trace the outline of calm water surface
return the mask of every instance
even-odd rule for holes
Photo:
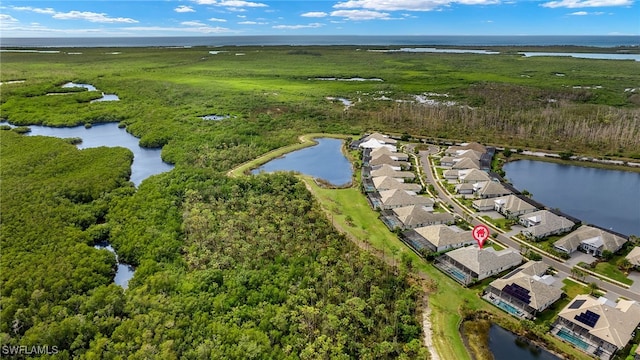
[[[162,161],[160,155],[162,149],[155,149],[143,148],[139,146],[139,139],[130,134],[123,129],[119,128],[117,123],[107,123],[95,125],[88,129],[83,126],[59,128],[32,125],[28,127],[32,130],[28,135],[34,136],[39,135],[63,138],[71,138],[78,137],[83,139],[82,143],[78,144],[78,148],[93,148],[102,146],[113,147],[124,147],[132,151],[134,155],[134,160],[132,166],[131,181],[137,186],[145,179],[150,176],[171,170],[174,166]]]
[[[322,179],[336,186],[345,185],[351,182],[353,170],[350,163],[341,152],[342,140],[327,138],[318,138],[317,145],[292,152],[282,157],[275,159],[252,171],[253,175],[263,171],[267,172],[282,171],[294,171]]]
[[[494,360],[511,360],[515,359],[520,360],[559,360],[559,358],[547,351],[528,344],[523,344],[516,342],[517,338],[514,334],[496,325],[491,325],[489,333],[489,347],[494,356]]]
[[[551,208],[556,208],[587,223],[598,225],[628,235],[640,235],[640,173],[569,165],[530,160],[519,160],[505,164],[506,176],[519,191],[525,189],[533,194],[533,199]]]
[[[134,266],[120,262],[116,253],[112,246],[107,243],[101,244],[93,246],[97,249],[105,249],[111,252],[115,255],[117,263],[117,269],[114,280],[114,283],[126,289],[127,289],[129,280],[133,277],[135,270]]]

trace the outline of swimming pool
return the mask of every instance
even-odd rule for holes
[[[589,348],[589,344],[572,334],[564,328],[561,328],[556,335],[562,339],[567,341],[579,348],[585,351]]]
[[[499,300],[495,305],[507,312],[516,316],[521,316],[522,312],[518,309],[510,304],[507,303],[501,300]]]

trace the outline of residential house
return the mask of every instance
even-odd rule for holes
[[[475,244],[476,242],[473,238],[471,231],[464,231],[455,226],[439,225],[432,225],[428,226],[415,228],[415,231],[427,241],[428,247],[431,251],[436,252],[446,251],[446,250],[459,248],[463,246]]]
[[[509,195],[513,193],[498,181],[486,181],[474,184],[474,190],[477,197],[482,198],[491,198]]]
[[[391,151],[389,148],[385,147],[381,147],[379,148],[373,149],[370,154],[371,158],[374,159],[382,155],[388,155],[393,159],[399,161],[407,161],[408,159],[408,154],[395,152]]]
[[[397,142],[397,140],[391,138],[387,135],[384,135],[376,132],[369,135],[364,138],[365,142],[366,141],[374,139],[382,143],[395,145]]]
[[[468,158],[461,158],[459,159],[455,159],[453,165],[452,164],[452,169],[464,170],[465,169],[479,169],[479,161]]]
[[[640,247],[636,246],[629,253],[625,258],[635,267],[640,267]]]
[[[477,162],[479,162],[480,159],[483,153],[470,149],[466,150],[464,150],[457,153],[456,158],[462,159],[463,158],[468,158]]]
[[[615,253],[629,240],[626,236],[616,234],[599,228],[586,225],[582,225],[576,230],[568,234],[554,243],[554,249],[570,254],[579,249],[589,254],[596,256],[601,256],[605,250]]]
[[[431,225],[444,224],[453,224],[455,221],[455,217],[449,213],[435,213],[428,211],[430,209],[420,205],[413,205],[409,206],[392,209],[399,220],[403,223],[405,228],[412,229]]]
[[[386,164],[399,169],[405,168],[409,168],[410,166],[409,162],[403,161],[399,161],[386,154],[384,154],[369,160],[369,165],[372,166],[376,166]]]
[[[456,193],[464,195],[469,195],[474,193],[474,184],[470,183],[462,183],[455,186]]]
[[[572,229],[575,223],[563,217],[557,215],[547,210],[540,210],[520,216],[519,223],[527,228],[521,231],[522,234],[529,239],[534,240],[539,240],[548,236],[566,233]]]
[[[515,195],[510,195],[502,197],[494,198],[494,209],[503,215],[508,218],[516,218],[521,215],[538,210],[535,206],[531,205],[530,203]]]
[[[459,248],[446,253],[436,259],[434,265],[451,277],[455,280],[466,286],[475,281],[479,281],[491,276],[519,265],[522,260],[522,256],[514,249],[506,249],[498,251],[490,247],[486,247],[481,249],[476,245]]]
[[[382,209],[387,210],[402,207],[414,205],[419,205],[431,207],[433,206],[434,202],[433,200],[427,197],[422,196],[418,196],[413,193],[410,193],[404,190],[395,189],[393,190],[388,190],[379,192],[382,205]]]
[[[472,150],[476,151],[480,153],[485,153],[487,152],[487,148],[480,144],[476,142],[472,142],[470,143],[464,143],[460,145],[456,146],[451,146],[445,150],[445,154],[448,155],[456,156],[457,155],[461,152],[463,152],[467,150]]]
[[[390,190],[397,189],[405,190],[415,192],[419,192],[422,188],[421,184],[413,183],[406,183],[401,179],[395,178],[388,176],[382,176],[378,177],[373,177],[373,184],[378,191]]]
[[[578,295],[559,313],[553,325],[551,333],[558,338],[571,344],[585,353],[607,360],[611,358],[618,350],[623,348],[628,344],[640,322],[640,306],[637,302],[621,299],[616,303],[603,297],[595,298],[588,295]]]
[[[459,176],[459,181],[462,183],[474,183],[487,181],[491,181],[491,179],[487,173],[478,169],[469,169],[465,170],[460,170],[458,174]]]
[[[411,179],[415,178],[415,174],[413,172],[403,171],[399,171],[393,167],[385,164],[373,168],[370,172],[371,177],[388,176],[395,178],[400,178]]]
[[[457,170],[447,170],[443,172],[443,175],[446,180],[457,180],[459,175],[459,171]]]
[[[360,143],[358,146],[361,148],[365,148],[374,149],[382,147],[385,147],[392,151],[396,151],[397,150],[395,145],[389,144],[375,139],[371,139]]]
[[[554,279],[549,275],[545,274],[549,267],[541,261],[529,261],[506,275],[492,282],[485,290],[485,294],[483,297],[498,307],[517,317],[532,319],[538,314],[546,309],[562,297],[563,292],[560,288],[553,286]]]
[[[453,166],[455,162],[455,158],[451,156],[445,156],[440,159],[440,165],[442,166],[449,167]]]
[[[495,209],[495,199],[491,198],[487,198],[487,199],[474,200],[472,203],[472,207],[479,211],[491,211]]]

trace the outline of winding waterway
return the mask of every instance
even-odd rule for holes
[[[505,164],[503,168],[507,178],[517,189],[531,192],[534,200],[542,203],[551,208],[558,208],[565,213],[580,219],[584,222],[607,228],[626,235],[640,235],[640,173],[634,172],[587,167],[530,160],[519,160]]]
[[[335,186],[347,185],[351,182],[353,171],[351,164],[341,151],[342,144],[343,140],[328,138],[320,138],[315,139],[319,144],[306,148],[289,153],[284,156],[270,161],[251,172],[255,174],[262,172],[287,171],[294,171],[322,179]]]

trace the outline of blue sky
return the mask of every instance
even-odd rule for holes
[[[640,35],[640,7],[635,0],[539,0],[520,1],[506,0],[353,0],[313,1],[173,0],[156,0],[128,1],[118,0],[66,1],[21,1],[3,0],[0,4],[0,37],[108,37],[147,36],[226,36],[273,35]]]

